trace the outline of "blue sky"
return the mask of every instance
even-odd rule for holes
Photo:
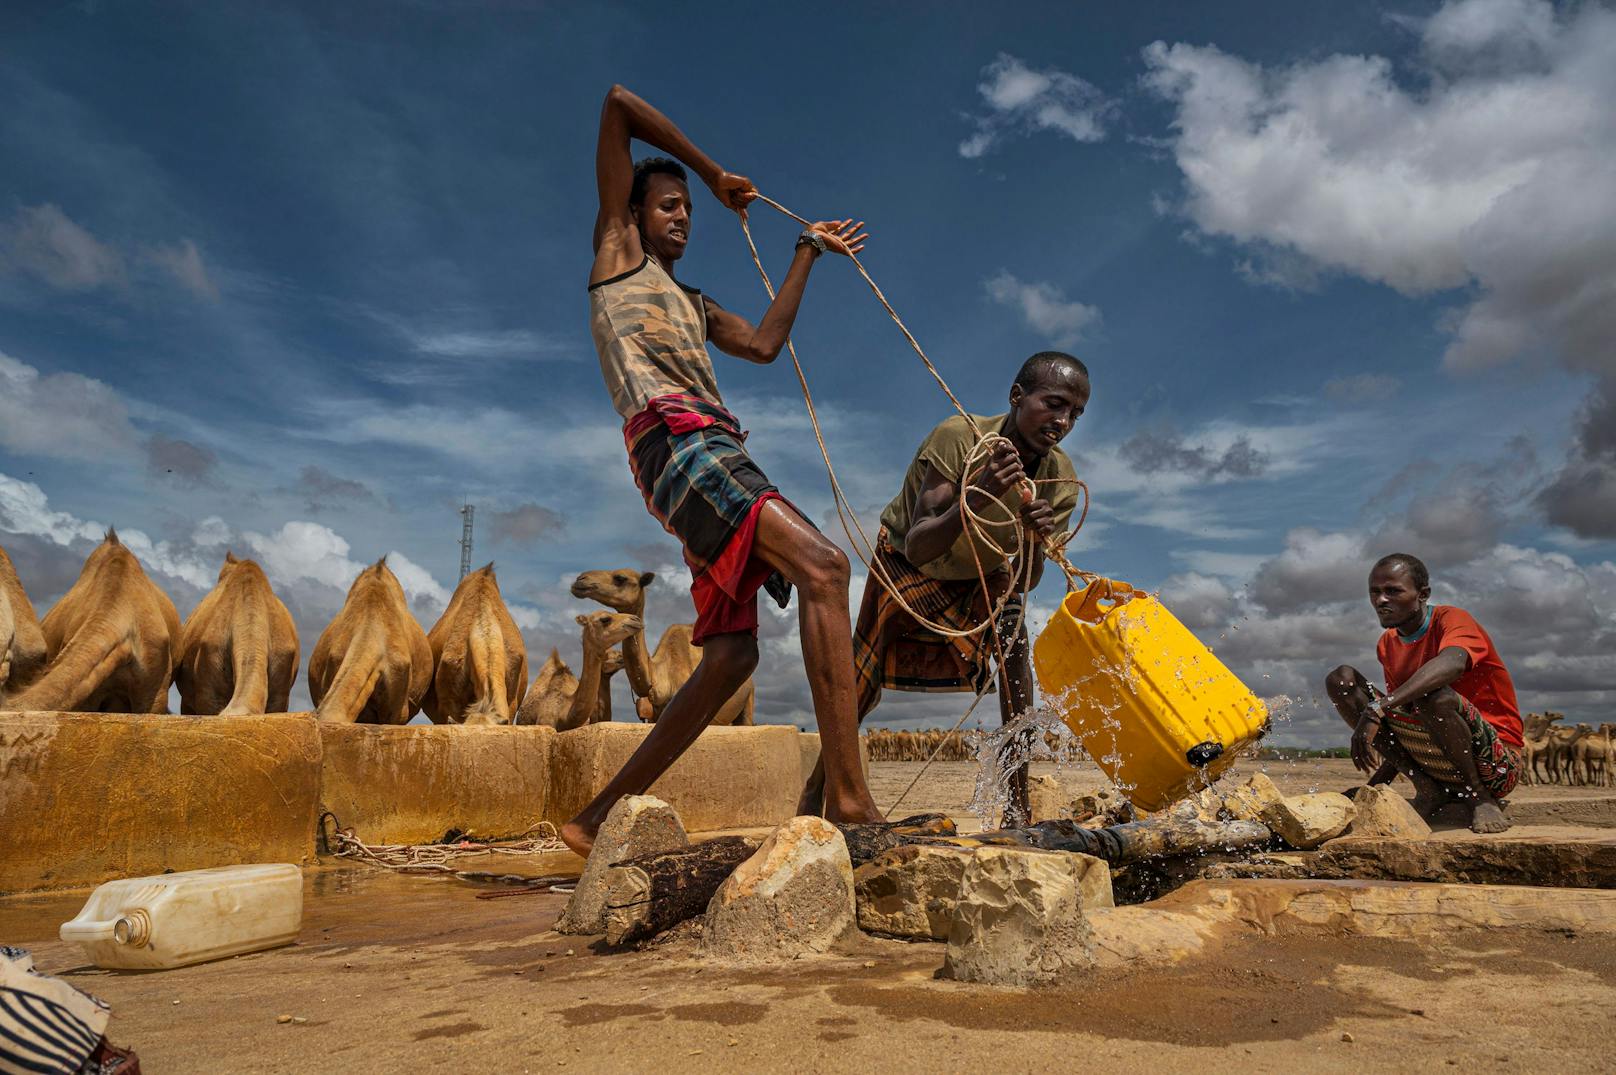
[[[805,216],[866,218],[875,238],[863,260],[967,405],[995,412],[1022,357],[1052,344],[1076,351],[1093,369],[1094,401],[1067,445],[1091,485],[1095,509],[1072,551],[1078,564],[1153,587],[1261,693],[1290,697],[1284,739],[1324,743],[1336,730],[1314,697],[1329,666],[1370,660],[1376,626],[1360,591],[1369,561],[1395,546],[1428,558],[1442,599],[1477,611],[1515,670],[1524,706],[1602,720],[1616,694],[1616,355],[1615,19],[1608,6],[1471,0],[1443,5],[1038,5],[777,6],[736,15],[628,4],[10,4],[0,18],[0,538],[42,607],[66,590],[101,526],[117,524],[185,614],[210,584],[226,546],[261,559],[299,620],[305,656],[358,567],[387,552],[429,627],[455,580],[461,498],[478,505],[477,564],[492,558],[538,662],[553,644],[576,660],[574,573],[629,564],[660,572],[650,629],[691,616],[674,545],[645,513],[631,484],[585,323],[594,140],[601,96],[619,80],[664,110],[711,156]],[[795,333],[845,486],[871,525],[917,444],[948,405],[849,265],[818,265]],[[789,364],[758,368],[719,358],[719,382],[771,478],[829,530],[836,529],[824,476]],[[699,193],[693,243],[679,274],[732,308],[758,316],[764,297],[733,217]],[[760,716],[810,721],[792,617],[765,614]],[[962,699],[890,696],[877,720],[951,724]],[[761,209],[754,225],[769,269],[783,273],[796,227]]]

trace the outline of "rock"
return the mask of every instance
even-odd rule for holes
[[[1265,773],[1255,773],[1221,793],[1221,809],[1230,819],[1262,821],[1265,810],[1283,803],[1284,797]]]
[[[1071,816],[1070,807],[1065,798],[1058,781],[1055,777],[1047,775],[1031,775],[1028,780],[1030,813],[1030,822],[1035,823],[1040,821],[1055,820]]]
[[[1265,808],[1261,820],[1277,835],[1293,848],[1308,850],[1343,833],[1352,821],[1354,814],[1353,802],[1344,795],[1332,792],[1320,792],[1285,798]]]
[[[913,845],[898,846],[858,868],[854,873],[858,925],[862,930],[913,939],[947,941],[965,869],[973,852],[965,848]]]
[[[582,874],[567,906],[555,927],[557,932],[572,934],[600,934],[605,932],[606,894],[609,867],[626,859],[688,846],[689,840],[680,818],[668,804],[652,796],[626,796],[614,805],[600,829]]]
[[[293,1016],[289,1014],[279,1014],[276,1019],[277,1024],[290,1024],[293,1020]]]
[[[989,847],[978,850],[967,865],[949,938],[944,974],[957,980],[1023,986],[1049,983],[1094,964],[1090,929],[1083,915],[1082,884],[1087,867],[1080,861],[1084,856]]]
[[[815,817],[796,817],[777,828],[752,857],[743,862],[721,886],[708,906],[701,943],[705,955],[736,962],[773,962],[824,951],[856,928],[853,872],[844,837],[832,824]]]
[[[941,845],[904,845],[883,854],[855,871],[859,927],[865,931],[912,939],[946,941],[952,926],[965,870],[975,850]],[[1085,854],[1027,849],[1030,853],[1067,856],[1075,861],[1083,907],[1113,907],[1111,867],[1103,860]]]
[[[1399,839],[1423,839],[1431,834],[1431,827],[1415,810],[1410,802],[1387,785],[1359,787],[1353,799],[1355,814],[1346,835],[1354,837],[1375,837]]]

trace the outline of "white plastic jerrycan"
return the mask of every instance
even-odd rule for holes
[[[90,959],[100,967],[114,969],[168,969],[289,944],[295,941],[301,926],[303,885],[300,868],[293,864],[248,864],[110,881],[97,888],[77,917],[59,927],[60,939],[82,945]]]

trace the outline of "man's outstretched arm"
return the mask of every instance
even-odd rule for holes
[[[1384,698],[1384,704],[1387,709],[1400,708],[1441,688],[1449,686],[1469,670],[1471,659],[1466,650],[1458,646],[1446,646],[1438,654],[1419,668],[1403,684]]]
[[[756,194],[747,178],[726,172],[696,146],[665,115],[621,85],[614,85],[607,94],[601,112],[596,162],[599,209],[593,238],[597,257],[592,279],[602,279],[633,268],[643,254],[629,205],[633,176],[632,140],[637,138],[682,162],[729,208],[742,209]]]
[[[797,247],[792,263],[773,301],[757,326],[708,300],[706,308],[710,340],[724,353],[760,364],[770,364],[785,346],[799,309],[811,267],[819,255],[816,247],[804,242]],[[858,254],[864,247],[869,235],[861,231],[863,223],[850,220],[816,222],[810,228],[824,241],[827,251],[847,255]]]

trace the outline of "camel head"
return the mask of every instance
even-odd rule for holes
[[[582,628],[582,639],[585,646],[597,647],[603,654],[607,648],[642,630],[642,624],[639,616],[603,611],[576,616],[576,621]]]
[[[585,571],[577,576],[570,590],[574,597],[595,601],[618,611],[637,615],[643,612],[645,590],[657,577],[651,572],[637,572],[629,569]]]
[[[611,648],[604,654],[601,674],[606,677],[610,677],[623,669],[625,659],[621,650],[617,648]]]

